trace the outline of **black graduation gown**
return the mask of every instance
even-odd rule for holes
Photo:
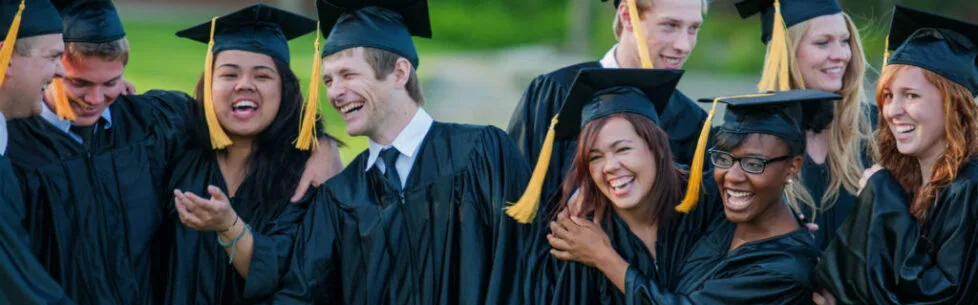
[[[978,214],[978,161],[973,159],[958,172],[958,177],[939,193],[929,211],[923,227],[909,211],[907,195],[892,174],[885,170],[878,171],[867,182],[851,215],[838,232],[837,237],[828,247],[816,271],[817,283],[832,293],[841,304],[978,304]]]
[[[814,241],[806,228],[802,227],[790,233],[744,244],[728,253],[736,225],[723,218],[718,220],[708,235],[699,241],[683,266],[681,279],[676,290],[670,291],[659,283],[644,277],[634,267],[627,270],[625,286],[630,304],[810,304],[814,287],[811,276],[819,255],[814,246]]]
[[[68,299],[60,285],[49,276],[47,272],[30,250],[28,233],[20,223],[24,213],[23,208],[23,199],[20,192],[20,187],[9,160],[6,156],[0,155],[0,303],[5,304],[75,304]]]
[[[377,170],[365,171],[367,152],[361,153],[342,173],[328,181],[319,191],[297,234],[292,264],[274,301],[279,304],[456,304],[460,305],[508,303],[520,278],[514,267],[520,256],[521,241],[516,239],[522,227],[503,212],[506,201],[514,201],[519,198],[529,178],[529,167],[505,133],[497,128],[434,122],[422,143],[402,194],[385,184]]]
[[[288,201],[291,194],[281,194],[282,202],[259,202],[240,192],[229,201],[241,220],[251,226],[253,239],[253,252],[246,282],[232,265],[228,264],[229,255],[216,241],[217,235],[213,232],[199,232],[180,223],[172,204],[168,210],[168,223],[165,230],[172,232],[174,240],[171,244],[166,295],[166,304],[237,304],[254,303],[270,296],[277,290],[279,280],[287,268],[295,233],[304,215],[313,192],[298,203],[292,204]],[[194,149],[177,159],[168,190],[176,188],[206,197],[208,185],[214,185],[227,193],[227,186],[213,151]],[[238,190],[245,190],[256,187],[254,180],[248,177],[242,183]]]
[[[151,91],[139,96],[120,96],[110,108],[114,125],[108,130],[97,130],[88,150],[39,116],[10,122],[10,147],[8,152],[21,180],[26,207],[23,222],[30,234],[32,250],[51,276],[60,283],[69,297],[80,304],[157,304],[161,276],[153,276],[163,268],[159,258],[164,257],[163,245],[155,242],[155,236],[164,218],[164,205],[171,195],[163,190],[166,161],[182,149],[185,131],[181,129],[193,103],[187,94],[162,91]]]
[[[547,74],[541,75],[534,79],[524,93],[509,122],[508,133],[516,143],[524,158],[531,164],[535,164],[553,116],[559,112],[574,80],[580,70],[588,68],[601,68],[600,62],[585,62],[556,70]],[[676,163],[687,165],[691,164],[701,129],[708,114],[693,101],[677,89],[664,109],[656,109],[660,119],[660,127],[668,134],[670,145]],[[542,199],[549,199],[551,206],[557,199],[551,196],[560,192],[560,184],[571,167],[576,151],[577,140],[555,140],[551,159],[544,185]],[[704,162],[705,169],[711,167],[711,162]]]
[[[802,212],[806,217],[806,221],[813,222],[819,226],[819,230],[814,232],[816,246],[820,251],[825,249],[834,237],[836,232],[842,224],[846,220],[856,201],[856,196],[844,188],[840,188],[836,202],[830,208],[817,212],[807,205],[801,207]],[[817,164],[805,153],[801,175],[801,181],[815,200],[820,201],[826,190],[829,183],[831,172],[827,163]],[[878,115],[878,110],[876,106],[870,105],[865,108],[869,111],[871,126],[876,130]],[[872,166],[874,162],[865,147],[861,153],[862,167],[868,168]]]
[[[722,205],[716,195],[715,184],[711,186],[710,179],[706,183],[706,190],[714,190],[705,192],[697,208],[687,214],[677,214],[669,226],[659,228],[656,244],[656,258],[652,256],[644,242],[631,232],[627,224],[613,211],[604,226],[612,245],[620,256],[637,272],[669,289],[673,289],[678,282],[683,263],[695,244],[706,234],[708,229],[716,220],[724,217]],[[576,262],[563,261],[552,256],[549,252],[551,247],[545,236],[550,232],[548,223],[553,217],[542,217],[534,224],[533,243],[526,252],[521,270],[525,270],[527,279],[522,290],[523,298],[518,304],[605,304],[630,304],[627,297],[598,269]]]

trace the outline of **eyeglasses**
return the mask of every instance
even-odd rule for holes
[[[709,151],[712,163],[716,168],[727,169],[731,168],[735,162],[739,162],[741,167],[745,172],[753,174],[762,174],[765,170],[768,164],[789,159],[793,156],[787,155],[769,159],[758,157],[749,156],[745,157],[736,157],[729,153],[719,150],[711,149]]]

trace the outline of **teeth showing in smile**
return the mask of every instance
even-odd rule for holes
[[[634,180],[634,176],[625,176],[627,177],[622,177],[614,179],[610,181],[609,181],[613,189],[614,188],[621,188],[621,187],[626,185]]]
[[[665,59],[666,63],[670,65],[676,65],[680,63],[681,59],[682,58],[677,58],[667,57],[663,56],[663,59]]]
[[[831,68],[823,70],[827,73],[832,74],[838,74],[843,72],[842,68],[840,67],[836,67],[838,68]]]
[[[898,125],[893,129],[898,133],[908,133],[914,131],[916,127],[914,126],[916,125]]]
[[[238,110],[253,109],[257,109],[257,103],[253,101],[247,100],[243,100],[232,104],[232,109],[236,111]]]
[[[342,107],[339,111],[345,114],[348,114],[359,110],[362,109],[363,103],[361,102],[354,102]]]
[[[748,197],[749,196],[753,194],[749,192],[740,192],[729,190],[727,190],[726,193],[730,196],[736,198]]]

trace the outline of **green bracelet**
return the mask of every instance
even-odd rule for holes
[[[229,256],[229,260],[228,264],[232,264],[234,255],[236,251],[236,243],[240,241],[241,238],[245,235],[246,231],[251,231],[251,225],[245,224],[241,232],[236,238],[229,242],[225,242],[221,241],[220,236],[217,236],[217,241],[219,245],[226,248],[231,246],[231,252]]]

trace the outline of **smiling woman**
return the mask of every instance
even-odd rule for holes
[[[579,73],[559,115],[561,119],[554,128],[557,139],[577,138],[576,154],[563,186],[563,198],[544,220],[554,220],[535,223],[532,234],[534,243],[525,258],[529,279],[523,289],[530,292],[521,304],[595,304],[612,299],[614,304],[626,304],[627,294],[623,292],[626,271],[670,285],[678,281],[680,266],[687,252],[705,231],[712,220],[722,217],[717,204],[704,204],[690,214],[678,214],[673,207],[682,199],[687,174],[674,163],[667,135],[659,126],[658,109],[663,109],[682,73],[673,70],[628,69],[584,69]],[[605,263],[611,263],[616,267],[610,268]]]
[[[210,304],[235,304],[245,300],[259,299],[274,291],[285,268],[292,242],[293,232],[306,211],[309,195],[293,204],[289,202],[311,153],[295,148],[304,103],[297,78],[289,67],[290,58],[287,40],[315,31],[316,21],[277,8],[256,4],[218,18],[213,27],[210,21],[179,32],[179,36],[206,43],[213,39],[213,72],[205,71],[196,88],[197,104],[192,113],[193,123],[190,149],[177,160],[166,189],[173,189],[174,205],[167,210],[170,217],[179,216],[180,221],[168,230],[173,239],[169,254],[171,264],[166,296],[167,304],[185,304],[201,301]],[[220,149],[212,149],[214,128],[227,135],[231,143]],[[321,122],[315,125],[322,137],[330,137],[322,131]],[[206,119],[208,111],[213,111],[214,125]],[[211,93],[208,101],[207,88]]]

